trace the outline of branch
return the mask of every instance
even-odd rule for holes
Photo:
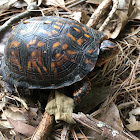
[[[96,119],[92,118],[89,115],[88,118],[85,114],[81,113],[77,115],[78,114],[73,113],[72,116],[74,119],[83,125],[93,130],[97,133],[103,136],[103,137],[107,138],[111,140],[139,140],[139,139],[135,137],[136,138],[131,138],[133,137],[124,132],[121,133],[114,129],[110,126]]]
[[[34,134],[31,139],[32,140],[44,140],[48,139],[48,135],[49,136],[52,129],[52,127],[54,123],[54,116],[50,115],[45,111],[43,117],[43,118],[40,123]],[[53,98],[54,93],[50,93],[48,100],[48,102],[52,100]]]
[[[35,12],[31,10],[38,10],[38,8],[36,4],[37,3],[32,3],[27,7],[27,11],[24,12],[19,14],[18,15],[11,18],[7,21],[1,26],[0,27],[0,34],[2,34],[2,32],[6,31],[12,24],[16,22],[25,17],[30,16],[33,14],[35,14]]]
[[[112,0],[104,0],[98,7],[95,11],[90,18],[90,19],[87,24],[88,27],[92,27],[95,28],[96,26],[99,22],[99,21],[103,15],[104,11],[108,9],[110,6],[112,2]]]

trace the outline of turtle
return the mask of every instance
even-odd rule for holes
[[[14,27],[11,33],[8,38],[6,46],[4,50],[4,56],[1,65],[0,72],[7,86],[6,87],[9,92],[12,92],[15,86],[20,88],[29,89],[57,89],[69,86],[80,81],[82,85],[73,95],[75,103],[79,103],[82,97],[88,93],[91,88],[91,83],[86,77],[93,71],[95,67],[99,67],[111,59],[117,54],[119,50],[118,46],[114,43],[108,40],[108,37],[103,32],[90,28],[83,24],[73,20],[65,18],[60,17],[48,16],[38,16],[40,17],[35,17],[22,21],[21,23]]]

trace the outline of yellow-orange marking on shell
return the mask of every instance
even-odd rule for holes
[[[47,21],[46,19],[45,24],[49,24],[53,21],[48,20]]]
[[[23,21],[23,23],[28,23],[28,20],[24,20],[26,21]]]
[[[83,35],[87,38],[90,38],[90,36],[86,34]]]
[[[63,54],[57,53],[55,56],[56,60],[58,60],[62,55]]]
[[[20,70],[21,68],[21,66],[18,59],[15,59],[15,64],[17,64],[19,68]]]
[[[59,42],[55,42],[57,43],[54,43],[52,47],[54,48],[58,47],[60,43]]]
[[[8,37],[9,40],[11,38],[13,34],[10,34]]]
[[[53,25],[54,28],[59,29],[60,29],[60,27],[56,25]]]
[[[77,52],[71,50],[67,50],[67,53],[70,54],[77,54]]]
[[[81,28],[87,33],[88,33],[87,28],[83,27]]]
[[[29,48],[29,44],[25,45],[28,47],[26,48]]]
[[[62,58],[66,61],[68,60],[68,56],[66,55]]]
[[[80,26],[81,25],[75,24],[76,26]]]
[[[83,40],[80,38],[77,40],[77,44],[79,45],[82,45]]]
[[[32,61],[33,68],[34,66],[41,75],[42,75],[42,73],[40,69],[37,65],[35,61]]]
[[[96,30],[93,31],[97,34],[98,34],[98,31]]]
[[[57,23],[56,24],[61,25],[63,24],[59,22],[55,22]]]
[[[53,35],[54,34],[55,34],[59,33],[55,30],[52,30]]]
[[[68,48],[68,44],[64,44],[62,47],[63,50],[66,50]]]
[[[88,50],[88,53],[92,53],[94,50],[95,49],[92,49]]]
[[[45,45],[45,43],[41,41],[40,40],[37,44],[38,47],[43,47],[41,46]]]
[[[13,45],[15,46],[13,47],[18,47],[20,44],[21,43],[15,40],[13,40],[10,45],[9,48],[10,50]]]
[[[55,66],[55,63],[53,62],[51,62],[51,70],[54,70]]]
[[[58,67],[62,65],[62,63],[58,61],[57,63],[56,61],[56,63]]]
[[[61,19],[56,19],[59,21],[64,23],[68,23],[68,22]]]
[[[20,44],[20,42],[16,41],[14,43],[15,48],[16,46],[17,48]]]
[[[31,57],[34,57],[35,56],[35,52],[34,50],[31,54]]]
[[[16,54],[12,51],[11,54],[12,55]]]
[[[91,62],[88,58],[87,59],[86,57],[85,62],[87,64]]]
[[[31,70],[31,61],[29,59],[27,66],[28,70]]]
[[[72,62],[75,62],[75,59],[71,59]]]
[[[69,37],[74,41],[76,41],[75,37],[69,33],[67,33],[68,38]]]
[[[44,65],[43,67],[44,71],[47,73],[48,73],[47,69]]]
[[[81,33],[81,32],[78,28],[74,28],[77,32]]]
[[[34,45],[36,42],[36,37],[32,40],[30,40],[29,45]]]

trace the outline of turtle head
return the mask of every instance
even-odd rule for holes
[[[100,66],[99,67],[110,60],[115,56],[118,54],[119,50],[118,44],[117,46],[115,43],[114,43],[108,40],[105,40],[101,43],[99,56],[97,61],[96,66]]]

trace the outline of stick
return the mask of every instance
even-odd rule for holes
[[[78,114],[73,113],[72,116],[74,119],[83,125],[93,130],[97,133],[101,135],[106,138],[110,139],[111,140],[139,140],[139,139],[135,137],[136,138],[132,138],[130,135],[126,135],[126,133],[120,133],[116,130],[114,129],[110,126],[96,119],[89,117],[91,116],[87,117],[85,114],[81,113],[77,115]]]
[[[0,28],[0,34],[2,34],[2,32],[6,31],[13,23],[18,21],[23,18],[29,16],[33,14],[35,15],[34,11],[31,10],[37,10],[38,8],[36,5],[36,3],[32,3],[27,7],[27,11],[24,12],[19,14],[18,15],[11,18],[3,24]]]
[[[112,9],[109,14],[108,16],[102,25],[99,29],[99,31],[103,31],[106,26],[109,22],[113,16],[117,9],[119,2],[118,0],[113,0],[113,5]]]
[[[104,0],[98,7],[95,11],[90,18],[90,19],[87,24],[87,26],[95,28],[101,18],[102,17],[105,10],[108,9],[112,2],[112,0]]]
[[[42,119],[34,135],[32,136],[31,140],[47,140],[49,135],[50,135],[50,133],[52,129],[52,127],[54,123],[54,116],[47,115],[49,114],[45,111]],[[48,102],[52,100],[53,98],[53,93],[50,93],[49,97]]]

